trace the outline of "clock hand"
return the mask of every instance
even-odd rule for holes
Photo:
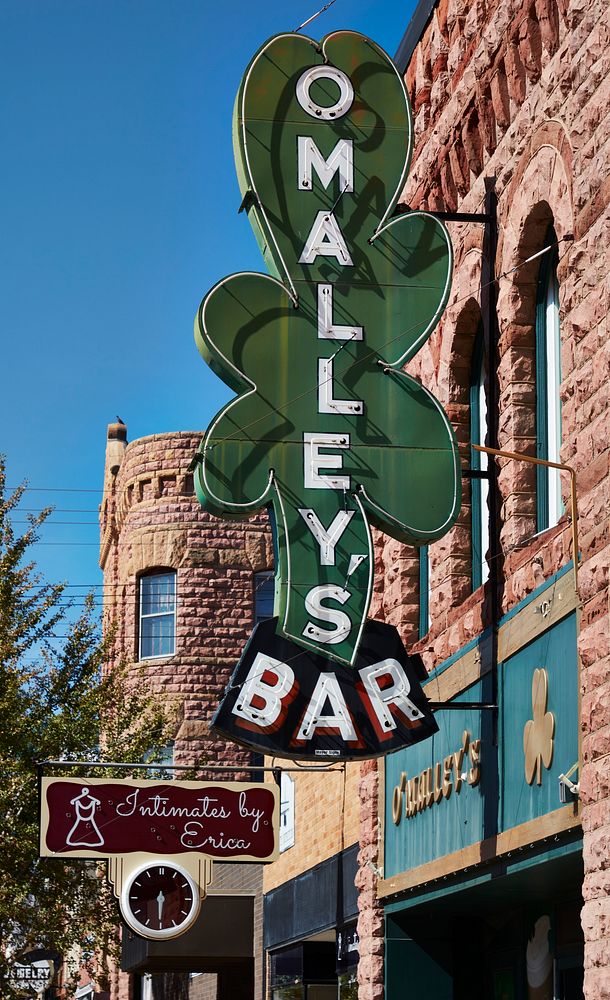
[[[160,924],[162,921],[163,908],[165,900],[165,897],[161,889],[157,897],[158,915],[158,919]]]

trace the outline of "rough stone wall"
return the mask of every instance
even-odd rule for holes
[[[415,154],[403,199],[406,206],[441,211],[483,212],[487,186],[493,186],[498,200],[499,241],[497,259],[499,447],[536,454],[534,304],[540,259],[523,263],[543,247],[549,221],[558,237],[562,382],[562,461],[575,468],[579,509],[581,710],[582,763],[581,792],[585,866],[583,924],[585,936],[585,995],[590,998],[610,997],[610,806],[610,657],[608,573],[609,562],[610,462],[608,426],[610,355],[607,314],[610,295],[609,240],[610,156],[610,33],[608,5],[600,0],[439,0],[404,75],[415,113]],[[440,327],[409,368],[442,400],[456,429],[464,466],[469,466],[468,380],[477,306],[487,295],[482,226],[449,223],[456,258],[451,300]],[[499,462],[501,610],[505,613],[572,557],[568,478],[562,482],[567,511],[557,526],[536,537],[534,469],[515,461]],[[489,620],[489,587],[470,594],[470,497],[465,482],[464,505],[459,522],[445,538],[430,547],[432,628],[419,646],[430,669],[477,635]],[[407,643],[416,637],[417,571],[414,551],[387,541],[382,553],[386,576],[381,610],[399,626]],[[361,846],[369,852],[377,839],[376,801],[369,767],[363,768]],[[372,939],[367,954],[376,955],[379,911],[370,892],[362,892],[360,927]],[[383,997],[382,964],[372,961],[360,981],[360,1000]]]
[[[176,734],[175,763],[186,763],[208,754],[212,763],[237,763],[251,759],[247,751],[208,738],[207,725],[254,624],[254,573],[272,568],[272,548],[266,515],[244,522],[224,522],[204,512],[195,497],[188,467],[200,440],[200,435],[183,432],[139,439],[125,446],[117,472],[111,472],[112,457],[107,462],[105,499],[101,514],[101,566],[104,571],[105,621],[117,623],[116,659],[135,664],[138,660],[138,590],[140,574],[153,569],[174,569],[177,575],[176,652],[171,657],[145,660],[140,664],[154,691],[180,703],[180,724]]]
[[[207,763],[244,766],[243,778],[254,758],[251,752],[209,735],[209,722],[254,624],[254,573],[272,569],[272,545],[265,514],[246,522],[224,522],[205,513],[195,497],[188,467],[202,435],[184,432],[141,438],[127,445],[125,425],[109,425],[103,503],[100,513],[101,539],[100,563],[104,574],[104,611],[106,627],[114,623],[118,629],[113,663],[124,661],[143,672],[153,691],[175,703],[178,715],[174,748],[175,764]],[[138,599],[139,575],[153,569],[173,569],[177,572],[176,629],[175,655],[138,662]],[[256,942],[255,997],[262,996],[262,873],[259,865],[214,865],[214,888],[258,893],[255,906]],[[130,1000],[130,977],[115,970],[111,1000]],[[208,775],[226,781],[240,775],[229,772]],[[203,989],[203,980],[194,979],[197,989]]]

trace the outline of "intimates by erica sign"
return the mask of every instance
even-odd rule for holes
[[[395,718],[408,683],[382,650],[360,662],[373,588],[374,555],[371,524],[403,542],[421,546],[442,537],[454,523],[460,508],[460,464],[454,434],[440,403],[402,369],[431,335],[448,298],[452,267],[451,243],[441,222],[424,212],[392,215],[407,176],[411,146],[411,115],[403,80],[387,55],[367,38],[352,32],[336,32],[318,44],[295,33],[273,37],[258,52],[247,69],[237,98],[234,125],[238,175],[248,216],[272,276],[248,272],[225,277],[203,300],[195,326],[196,342],[206,362],[238,394],[212,420],[194,463],[197,494],[205,508],[216,516],[242,518],[263,507],[271,507],[276,553],[276,637],[293,645],[290,658],[257,663],[256,669],[275,680],[260,684],[261,720],[246,719],[254,677],[248,676],[246,694],[234,707],[235,726],[271,730],[274,703],[281,718],[296,700],[301,723],[289,734],[283,731],[279,746],[315,749],[315,720],[333,719],[320,729],[337,729],[346,747],[360,748],[364,741],[350,716],[354,695],[371,731],[397,735],[398,727],[383,725],[379,677],[395,692]],[[389,743],[377,736],[366,754],[385,752]],[[301,660],[295,676],[291,663],[302,648],[314,655]],[[315,672],[307,685],[304,663]],[[341,672],[353,670],[351,687]]]
[[[42,794],[41,855],[60,854],[85,857],[124,855],[135,852],[172,856],[180,854],[195,853],[222,860],[270,860],[277,852],[278,802],[277,790],[272,786],[238,783],[216,783],[132,781],[115,782],[96,779],[43,778]]]

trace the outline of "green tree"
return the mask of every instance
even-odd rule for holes
[[[38,814],[37,763],[44,760],[121,761],[132,763],[160,759],[174,728],[171,708],[154,698],[142,679],[124,666],[104,671],[112,646],[112,635],[102,639],[91,596],[78,620],[70,623],[62,597],[65,585],[45,583],[29,554],[50,509],[29,517],[29,527],[22,533],[13,531],[12,516],[23,495],[24,486],[7,496],[4,462],[0,459],[0,813],[2,817],[0,863],[0,995],[4,1000],[21,995],[7,977],[10,965],[20,954],[33,948],[49,948],[65,958],[76,954],[95,964],[98,976],[106,961],[116,956],[118,912],[111,890],[97,862],[38,858]],[[51,641],[58,625],[66,636],[61,645]],[[74,770],[55,768],[54,774],[76,774]],[[92,768],[86,773],[111,775]]]

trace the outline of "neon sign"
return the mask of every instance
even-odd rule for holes
[[[221,517],[244,518],[263,507],[271,508],[277,554],[275,611],[278,637],[349,668],[356,665],[372,594],[374,559],[371,525],[404,542],[420,546],[441,537],[455,521],[461,502],[458,452],[452,428],[439,402],[402,368],[429,338],[448,299],[452,267],[451,241],[441,222],[421,211],[393,217],[409,168],[412,130],[410,107],[402,78],[387,55],[366,37],[345,30],[327,36],[320,44],[296,34],[276,35],[257,52],[245,74],[236,101],[234,129],[237,169],[245,208],[271,274],[243,273],[224,278],[204,299],[196,320],[195,337],[203,358],[238,395],[213,420],[199,448],[195,477],[197,494],[205,509]]]

